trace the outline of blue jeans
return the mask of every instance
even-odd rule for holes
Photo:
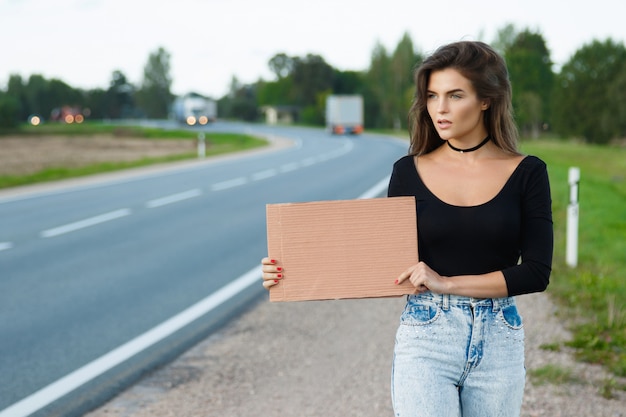
[[[519,416],[522,402],[525,380],[524,351],[524,334],[522,319],[517,310],[514,298],[479,299],[449,295],[439,295],[428,292],[409,296],[397,331],[392,373],[392,398],[395,417],[510,417]]]

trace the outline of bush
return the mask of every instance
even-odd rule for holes
[[[19,102],[15,99],[7,95],[0,94],[0,128],[14,128],[18,126],[19,122]]]

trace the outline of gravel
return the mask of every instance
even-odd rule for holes
[[[219,416],[223,417],[334,416],[392,416],[389,388],[391,362],[395,330],[404,302],[402,298],[273,303],[264,300],[221,330],[200,343],[167,366],[154,372],[103,406],[86,415],[90,417]],[[606,399],[600,395],[601,387],[614,377],[599,367],[576,362],[566,348],[555,350],[541,349],[542,344],[560,345],[570,337],[556,315],[557,310],[546,293],[519,296],[518,304],[525,321],[527,357],[527,367],[529,371],[551,365],[570,372],[570,379],[557,385],[536,383],[528,375],[522,417],[552,416],[609,417],[626,416],[626,396],[624,391],[614,391],[616,398]]]

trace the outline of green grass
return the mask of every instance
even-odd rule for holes
[[[534,385],[543,385],[548,384],[559,385],[571,383],[581,383],[580,379],[576,377],[574,373],[571,369],[562,367],[557,365],[550,364],[530,371],[529,369],[529,375]]]
[[[130,126],[114,126],[106,124],[87,123],[79,125],[51,124],[36,127],[30,126],[25,126],[20,129],[0,132],[0,148],[3,134],[18,135],[39,135],[84,136],[87,141],[91,135],[111,135],[115,137],[131,137],[152,140],[197,139],[198,132],[186,130],[168,130]],[[160,163],[197,158],[197,152],[191,152],[161,157],[143,158],[132,161],[121,162],[115,161],[103,162],[75,168],[59,167],[52,167],[27,175],[16,176],[10,175],[0,175],[0,189],[10,187],[64,179]],[[205,133],[206,157],[259,147],[268,144],[265,140],[247,135],[226,133]]]
[[[541,157],[548,165],[552,192],[555,233],[555,255],[551,283],[548,291],[559,304],[562,318],[568,323],[573,334],[573,339],[565,344],[574,348],[579,360],[603,365],[618,376],[626,376],[626,148],[599,146],[553,140],[523,141],[522,151]],[[565,264],[566,212],[569,197],[568,168],[576,165],[581,170],[579,218],[578,267],[572,268]]]

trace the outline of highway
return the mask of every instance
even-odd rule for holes
[[[0,197],[0,417],[82,415],[160,364],[165,363],[265,296],[260,281],[259,260],[266,254],[265,205],[269,203],[348,199],[383,196],[393,162],[407,152],[407,142],[372,134],[357,136],[331,136],[320,129],[270,126],[217,122],[206,130],[243,132],[254,135],[287,138],[293,144],[270,152],[246,153],[238,157],[208,158],[204,162],[75,185]]]

